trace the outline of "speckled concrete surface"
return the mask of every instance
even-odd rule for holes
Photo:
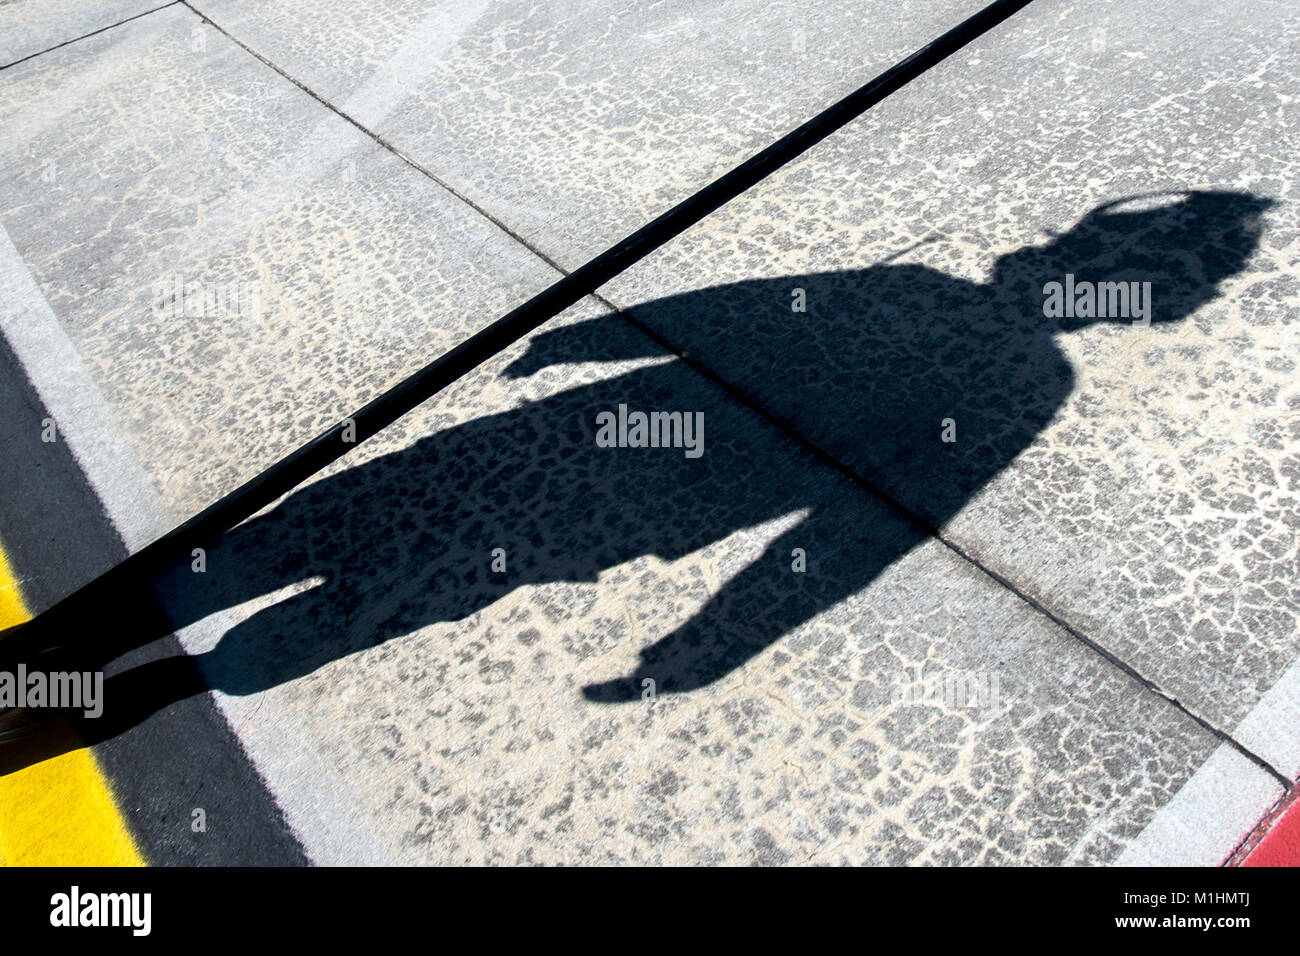
[[[1300,653],[1296,479],[1294,192],[1294,76],[1300,18],[1286,0],[1145,4],[1117,1],[1087,5],[1039,3],[610,287],[611,300],[623,307],[725,283],[776,278],[766,292],[711,293],[649,312],[657,328],[933,523],[986,563],[1019,582],[1214,723],[1231,730]],[[855,15],[832,4],[811,15],[782,4],[728,3],[702,17],[672,6],[614,14],[507,5],[449,10],[383,3],[324,18],[307,8],[208,0],[201,7],[248,43],[423,164],[563,266],[573,266],[975,7],[958,4],[894,5]],[[1152,281],[1158,328],[1138,331],[1103,322],[1062,335],[1036,321],[1044,285],[1069,273]],[[1155,190],[1240,191],[1241,199],[1204,202],[1188,223],[1132,220],[1145,248],[1103,253],[1117,236],[1092,214],[1106,204]],[[777,315],[800,284],[840,284],[835,305],[757,330],[748,295]],[[1159,247],[1171,229],[1231,229],[1233,217],[1260,236]],[[867,269],[888,260],[904,268],[804,282],[802,276]],[[955,449],[935,442],[950,413],[963,430]],[[870,329],[837,320],[878,308],[886,315]],[[827,415],[826,392],[868,379]],[[1073,238],[1040,255],[1047,236],[1082,224]],[[750,362],[757,335],[775,368]],[[1014,331],[1001,325],[1004,308],[1024,319]],[[964,322],[987,324],[975,343]]]
[[[0,177],[0,218],[115,413],[175,520],[185,518],[368,400],[407,373],[553,281],[553,271],[481,217],[178,6],[12,68],[0,76],[0,117],[6,128]]]
[[[1231,731],[1299,654],[1300,418],[1296,160],[1290,144],[1300,119],[1292,89],[1300,43],[1300,14],[1292,3],[1034,5],[956,62],[943,65],[789,168],[611,284],[613,302],[640,308],[645,321],[876,484],[1219,727]],[[1129,322],[1046,319],[1043,286],[1069,273],[1081,280],[1149,281],[1154,305],[1148,329]],[[1200,194],[1104,208],[1126,198],[1161,190],[1199,190]],[[806,289],[807,314],[791,314],[793,287]],[[946,418],[956,421],[956,443],[941,441]]]
[[[1287,199],[1288,33],[1262,43],[1283,5],[1254,0],[1256,26],[1215,31],[1210,5],[1171,19],[1168,6],[1142,7],[1146,32],[1115,34],[1115,17],[1044,2],[612,284],[607,294],[920,517],[920,526],[840,475],[594,300],[587,302],[237,531],[200,574],[169,580],[166,598],[242,738],[317,862],[1103,862],[1113,860],[1215,759],[1262,805],[1281,793],[1271,777],[1049,619],[1011,589],[1023,590],[1230,731],[1295,658],[1295,561],[1294,218]],[[168,515],[186,516],[556,277],[542,259],[179,5],[0,73],[0,219]],[[840,7],[724,3],[704,18],[668,4],[628,13],[364,4],[337,10],[200,2],[218,25],[381,135],[558,263],[575,264],[979,5],[880,5],[866,32]],[[1153,325],[1042,321],[1041,284],[1064,273],[1153,281]],[[595,446],[595,415],[621,406],[703,413],[705,452]],[[1101,204],[1155,188],[1203,191],[1177,205],[1098,210]],[[925,531],[924,522],[1008,580],[1000,583]]]
[[[348,786],[385,853],[398,862],[1095,863],[1112,859],[1214,749],[1218,741],[964,562],[792,444],[677,361],[583,362],[593,351],[649,352],[638,333],[612,322],[555,367],[518,348],[236,532],[200,576],[183,569],[170,586],[172,614],[181,621],[223,616],[205,644],[191,644],[214,687],[265,706],[317,745],[332,787]],[[703,412],[706,453],[693,461],[676,449],[597,448],[594,415],[622,404]],[[1243,776],[1275,799],[1281,789],[1252,767]],[[805,550],[807,570],[794,571],[793,549]],[[494,549],[502,548],[506,570],[493,572]]]
[[[547,254],[569,268],[580,264],[986,4],[978,0],[936,0],[902,4],[885,0],[825,0],[814,5],[790,0],[725,0],[618,5],[604,0],[571,0],[565,3],[393,0],[341,6],[325,0],[305,3],[199,0],[195,8],[425,166],[481,207],[526,236],[544,241]]]
[[[0,5],[0,67],[42,52],[165,5],[166,0],[99,0],[89,3],[79,0],[8,0]]]

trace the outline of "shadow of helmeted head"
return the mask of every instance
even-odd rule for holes
[[[1132,196],[1096,207],[1065,233],[1053,234],[1050,244],[1018,250],[999,259],[995,274],[996,285],[1021,290],[1027,295],[1046,296],[1048,283],[1066,284],[1066,276],[1073,276],[1072,287],[1083,290],[1085,283],[1150,283],[1149,317],[1151,322],[1180,321],[1220,295],[1219,284],[1240,271],[1259,245],[1264,213],[1276,203],[1270,199],[1238,191],[1169,191]],[[1133,316],[1108,314],[1078,315],[1061,315],[1059,327],[1068,330],[1099,321],[1130,321]]]

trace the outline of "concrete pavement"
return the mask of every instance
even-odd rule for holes
[[[1298,18],[1283,3],[1070,5],[1042,0],[955,57],[242,528],[196,572],[169,580],[162,599],[268,793],[314,862],[1219,863],[1297,776],[1294,161],[1287,151]],[[0,71],[0,219],[11,241],[4,334],[128,548],[192,512],[979,6],[975,3],[790,6],[739,1],[700,9],[498,5],[174,3]],[[1151,321],[1048,321],[1042,288],[1065,277],[1151,283]],[[623,406],[704,414],[706,452],[596,446],[595,415]],[[39,41],[50,47],[90,30],[48,6]]]

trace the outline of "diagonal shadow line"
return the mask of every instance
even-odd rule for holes
[[[1215,727],[1168,694],[1126,662],[1112,654],[1098,643],[1085,635],[1061,616],[1044,605],[1042,601],[1026,592],[1021,586],[996,572],[970,554],[940,532],[938,528],[888,493],[876,483],[831,454],[800,432],[794,425],[771,412],[760,402],[747,394],[725,378],[693,357],[689,357],[684,349],[615,305],[603,296],[596,294],[595,297],[620,317],[675,355],[685,363],[786,435],[792,438],[819,459],[872,495],[910,522],[941,543],[961,559],[977,568],[993,581],[1012,593],[1038,613],[1044,616],[1146,688],[1168,701],[1194,721],[1221,740],[1229,744],[1287,785],[1288,781],[1266,762],[1234,740],[1231,736]],[[550,257],[430,172],[400,152],[396,148],[326,101],[313,91],[250,48],[213,22],[213,26],[242,48],[286,78],[338,115],[359,129],[430,179],[473,208],[558,271],[567,279],[572,277]],[[194,683],[195,678],[190,668],[181,661],[167,660],[140,667],[131,673],[131,685],[138,689],[147,672],[153,674],[155,679],[165,675],[170,677],[177,689],[190,688],[189,692],[197,692],[199,688]],[[849,120],[845,118],[804,145],[781,163],[800,154]],[[1015,4],[995,4],[949,33],[957,33],[998,6],[1011,6],[1017,9],[1027,4],[1028,0]],[[962,45],[1016,11],[1012,9],[973,35],[961,41]],[[97,733],[82,736],[100,737],[113,734],[108,724],[96,725]],[[841,102],[794,133],[814,125],[828,114],[845,104]],[[207,21],[207,16],[187,2],[183,4]],[[93,35],[118,25],[113,24],[86,36]],[[706,216],[716,205],[700,214]],[[135,719],[124,715],[130,725]],[[156,11],[150,10],[138,15],[143,16]],[[768,150],[775,149],[783,139]],[[750,187],[746,186],[736,192],[742,191]],[[707,190],[719,184],[715,182]],[[81,37],[66,42],[75,42]],[[867,108],[863,107],[854,116]],[[910,60],[914,59],[920,54],[915,54]],[[526,331],[515,338],[521,337]]]
[[[97,605],[120,600],[124,591],[140,594],[143,601],[150,582],[172,562],[216,541],[221,535],[264,508],[415,407],[590,293],[938,64],[1029,5],[1033,0],[997,0],[929,43],[543,291],[268,468],[204,510],[27,623],[2,634],[4,657],[15,661],[76,642],[76,621]],[[349,122],[371,135],[367,129],[231,36],[232,40]]]
[[[1033,441],[1074,389],[1069,359],[1044,335],[1043,276],[1060,270],[1107,276],[1119,268],[1154,278],[1165,294],[1158,322],[1179,322],[1219,295],[1219,283],[1244,268],[1270,200],[1239,193],[1185,193],[1176,205],[1132,213],[1100,206],[1046,248],[1033,245],[1002,255],[990,283],[974,283],[914,264],[746,281],[687,293],[564,326],[529,339],[528,349],[504,371],[521,378],[555,363],[630,360],[663,354],[657,342],[733,332],[742,360],[756,352],[782,356],[780,367],[762,367],[778,395],[795,392],[820,404],[830,397],[840,412],[819,424],[829,446],[703,368],[704,377],[878,500],[886,496],[865,471],[830,451],[845,427],[868,453],[902,475],[901,501],[933,501],[864,513],[860,501],[833,491],[824,507],[783,455],[731,432],[745,451],[709,457],[704,472],[671,461],[598,452],[581,425],[593,408],[608,408],[631,397],[696,395],[701,370],[684,361],[642,367],[451,427],[295,492],[271,511],[237,528],[221,544],[222,579],[203,583],[188,574],[171,590],[182,601],[157,622],[163,631],[318,578],[322,584],[266,606],[224,632],[216,646],[197,658],[207,682],[186,683],[186,658],[149,661],[113,678],[114,718],[84,729],[109,736],[120,722],[207,686],[238,695],[254,693],[433,622],[460,620],[525,584],[596,580],[602,570],[650,553],[670,560],[797,508],[808,515],[768,547],[767,555],[727,582],[690,621],[644,651],[632,676],[583,689],[597,703],[635,698],[638,678],[659,676],[667,690],[688,691],[718,680],[777,639],[852,594],[925,539]],[[955,455],[937,455],[929,425],[941,409],[961,408],[966,426],[984,439]],[[949,540],[943,544],[1149,689],[1167,695]],[[794,588],[774,559],[795,542],[825,555],[823,571]],[[477,559],[494,542],[513,541],[520,573],[496,581],[483,576]],[[793,323],[773,308],[792,284],[804,286],[814,304],[805,321]],[[881,302],[906,305],[905,315],[882,325],[870,318]],[[654,487],[651,502],[629,510],[624,488]],[[1094,319],[1053,322],[1052,332],[1069,333]],[[1171,700],[1221,741],[1236,743]],[[804,382],[800,370],[818,366],[826,377]]]

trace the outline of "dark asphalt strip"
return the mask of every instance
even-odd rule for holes
[[[146,859],[154,865],[302,865],[308,861],[275,802],[209,695],[196,694],[148,716],[135,726],[94,746],[94,751],[113,788],[117,803]],[[0,494],[0,536],[26,602],[37,614],[127,557],[127,551],[64,442],[42,442],[42,422],[49,416],[10,347],[0,338]],[[153,660],[184,655],[177,638],[170,635],[115,661],[110,674]],[[202,808],[207,832],[193,831],[194,809]],[[110,617],[100,623],[106,632],[116,625]]]

